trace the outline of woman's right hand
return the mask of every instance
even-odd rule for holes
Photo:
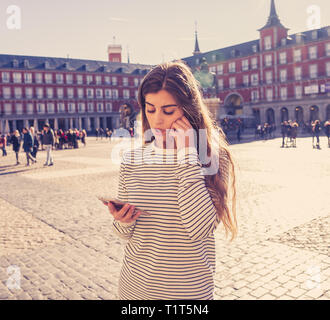
[[[119,210],[116,210],[115,206],[110,202],[108,202],[108,207],[111,214],[113,215],[114,219],[120,222],[125,223],[131,223],[135,221],[141,215],[140,211],[135,212],[136,210],[135,206],[127,203]]]

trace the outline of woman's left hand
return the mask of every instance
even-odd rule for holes
[[[178,150],[189,147],[195,147],[195,145],[194,130],[189,121],[185,116],[182,116],[173,122],[171,127],[170,134],[175,140],[176,145]]]

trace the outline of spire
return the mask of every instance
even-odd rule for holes
[[[286,29],[282,24],[277,14],[275,4],[275,0],[271,0],[270,14],[269,16],[266,24],[263,28],[259,29],[259,31],[270,27],[279,26]]]
[[[198,39],[197,34],[197,22],[195,22],[195,48],[193,54],[194,55],[200,54],[201,53],[199,47]]]

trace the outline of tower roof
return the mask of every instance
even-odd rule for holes
[[[195,34],[195,48],[193,54],[193,55],[200,54],[201,52],[199,48],[199,46],[197,34],[197,22],[194,24],[196,25]]]
[[[279,26],[283,28],[288,30],[288,29],[284,27],[280,21],[280,20],[277,14],[275,4],[275,0],[271,0],[270,14],[267,21],[266,25],[260,29],[258,30],[260,31],[264,29],[276,26]]]

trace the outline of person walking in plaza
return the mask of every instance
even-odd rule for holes
[[[34,127],[30,127],[30,132],[33,138],[33,150],[31,154],[35,159],[37,163],[37,159],[36,159],[39,146],[39,143],[38,136],[39,135],[35,134],[35,130]]]
[[[296,148],[296,140],[298,132],[298,128],[299,126],[297,122],[296,121],[292,123],[291,128],[291,146],[295,148]]]
[[[28,166],[30,165],[30,161],[31,159],[32,163],[36,163],[36,159],[32,156],[31,152],[33,151],[33,138],[30,132],[27,128],[23,128],[23,132],[24,136],[23,141],[23,149],[26,154],[27,163],[26,166]]]
[[[319,136],[322,129],[319,120],[315,120],[313,127],[312,125],[313,139],[313,148],[320,149],[321,149]],[[316,144],[314,147],[314,136],[316,139]]]
[[[20,134],[18,130],[15,130],[15,131],[11,138],[11,142],[13,146],[13,151],[15,152],[16,160],[16,165],[18,165],[20,164],[19,159],[19,153],[21,145],[21,138]]]
[[[327,139],[329,149],[330,147],[330,120],[327,120],[324,125],[324,128]]]
[[[2,151],[2,156],[7,156],[6,145],[7,147],[7,139],[6,135],[1,135],[1,132],[0,135],[0,147]]]
[[[44,166],[52,166],[54,163],[52,155],[52,148],[54,144],[54,136],[53,131],[50,127],[49,124],[45,124],[44,126],[43,145],[45,146],[47,154],[47,158],[45,164],[44,162]]]
[[[162,299],[201,299],[210,300],[214,298],[215,252],[215,240],[214,233],[220,221],[233,240],[237,233],[235,171],[234,164],[223,130],[219,128],[203,101],[198,84],[188,66],[182,61],[163,63],[155,67],[145,76],[138,90],[138,99],[142,114],[142,123],[141,146],[135,149],[125,151],[120,166],[118,192],[118,199],[126,203],[123,208],[117,210],[111,202],[105,203],[114,218],[113,231],[127,241],[119,282],[119,299],[147,300]],[[211,162],[204,161],[208,155]],[[196,139],[187,139],[188,135]]]

